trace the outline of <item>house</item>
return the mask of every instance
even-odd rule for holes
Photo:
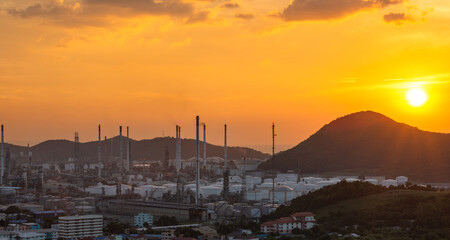
[[[292,233],[293,229],[297,228],[301,230],[310,229],[314,227],[315,223],[315,215],[310,212],[297,212],[288,217],[283,217],[278,219],[274,221],[264,222],[266,223],[261,224],[261,232],[266,233],[278,232],[279,233]]]

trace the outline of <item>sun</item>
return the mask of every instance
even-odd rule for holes
[[[406,99],[407,99],[409,104],[414,107],[419,107],[423,105],[427,102],[428,98],[427,94],[423,89],[419,88],[415,88],[408,90],[408,92],[406,94]]]

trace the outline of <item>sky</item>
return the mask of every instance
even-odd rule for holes
[[[79,132],[81,142],[96,140],[98,123],[102,125],[102,136],[118,135],[119,126],[130,126],[130,138],[141,139],[175,135],[175,126],[180,124],[182,137],[195,138],[195,115],[207,126],[207,142],[223,145],[223,124],[228,124],[228,145],[249,146],[268,152],[271,144],[272,122],[276,124],[276,151],[283,150],[296,145],[336,118],[358,111],[371,110],[424,130],[450,133],[450,1],[446,0],[20,0],[0,0],[0,123],[5,125],[5,141],[11,143],[32,145],[48,139],[72,139],[75,131]],[[410,106],[406,97],[407,91],[417,87],[427,93],[428,101],[422,106]]]

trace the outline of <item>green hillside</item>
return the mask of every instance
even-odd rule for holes
[[[360,239],[450,239],[450,192],[438,192],[425,188],[411,187],[407,189],[403,187],[389,189],[360,182],[350,183],[343,182],[333,186],[329,186],[295,199],[290,206],[282,206],[274,213],[266,217],[266,219],[273,219],[299,211],[311,211],[315,213],[318,225],[315,229],[303,232],[309,239],[346,239],[351,237],[343,237],[353,232],[360,235]]]

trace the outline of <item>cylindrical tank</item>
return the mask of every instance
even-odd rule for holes
[[[406,183],[407,181],[408,183],[408,178],[404,176],[400,176],[396,177],[397,184],[400,185],[405,185]]]
[[[392,186],[396,186],[398,185],[396,180],[390,179],[386,179],[388,180],[383,180],[381,183],[382,186],[387,187]]]

